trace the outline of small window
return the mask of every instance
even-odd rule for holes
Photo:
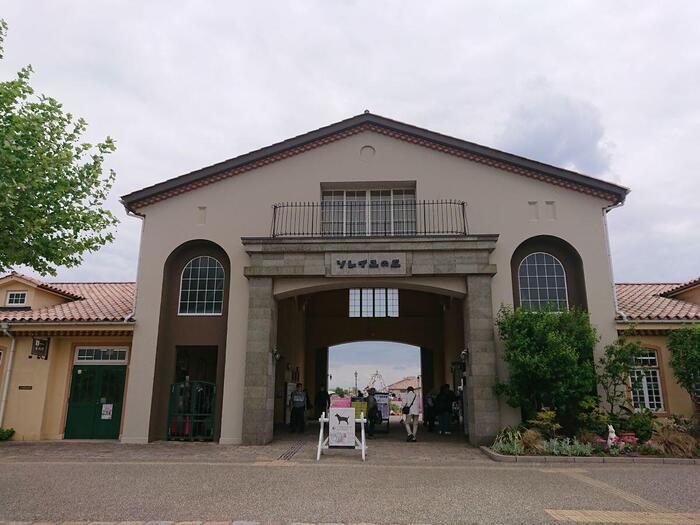
[[[654,411],[663,411],[664,409],[659,368],[658,363],[657,354],[655,350],[648,349],[636,359],[636,368],[633,369],[630,379],[631,385],[631,395],[633,404],[636,409],[641,409],[645,408]]]
[[[568,296],[566,278],[564,267],[558,259],[550,254],[542,252],[538,252],[527,255],[522,261],[518,269],[518,281],[520,305],[524,307],[539,308],[545,305],[550,305],[556,310],[564,310],[568,308]]]
[[[108,365],[117,364],[127,364],[128,349],[125,347],[85,347],[77,347],[76,350],[75,362],[85,364],[104,364]]]
[[[200,256],[193,259],[184,267],[181,278],[178,315],[218,315],[222,313],[224,296],[224,268],[217,259],[207,256]]]
[[[8,291],[6,298],[6,306],[25,306],[27,298],[27,291]]]
[[[349,289],[349,317],[399,317],[399,298],[398,289],[374,288],[365,288],[361,289]]]

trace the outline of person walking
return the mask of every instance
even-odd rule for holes
[[[291,409],[290,424],[290,429],[292,433],[296,432],[303,433],[305,425],[305,413],[307,405],[307,397],[306,393],[302,388],[302,383],[297,383],[295,391],[290,394],[289,405]]]
[[[321,387],[317,393],[315,398],[316,414],[317,418],[320,418],[322,413],[328,414],[328,409],[330,405],[330,396],[325,386],[321,386]]]
[[[407,433],[407,442],[415,442],[418,428],[418,422],[420,410],[420,407],[417,401],[417,395],[412,386],[409,386],[403,403],[402,412],[404,416],[404,423]]]
[[[450,421],[453,403],[455,399],[454,393],[450,389],[448,383],[441,386],[440,391],[436,399],[436,409],[438,417],[438,426],[439,434],[450,435]]]

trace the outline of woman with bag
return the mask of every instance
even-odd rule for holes
[[[404,422],[407,433],[407,442],[415,442],[418,428],[418,421],[420,410],[420,408],[417,402],[417,396],[412,386],[408,386],[406,395],[402,409],[402,412],[404,416]]]

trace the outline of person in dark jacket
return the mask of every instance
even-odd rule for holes
[[[455,397],[448,384],[444,384],[440,389],[440,391],[435,400],[436,410],[438,418],[438,426],[439,434],[450,435],[450,422],[452,407]]]
[[[290,426],[291,432],[296,432],[303,433],[305,425],[305,412],[307,407],[308,399],[306,393],[302,388],[302,384],[297,382],[295,391],[292,392],[290,396],[289,403],[291,409]]]
[[[372,438],[374,437],[375,425],[377,421],[380,416],[380,413],[377,401],[375,397],[376,390],[374,388],[370,388],[366,399],[367,407],[368,433],[368,437]]]
[[[328,416],[328,409],[330,405],[330,396],[325,386],[321,386],[315,397],[316,414],[319,419],[321,414],[325,412]]]

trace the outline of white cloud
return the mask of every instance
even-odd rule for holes
[[[483,144],[513,148],[523,155],[582,169],[632,187],[629,203],[611,214],[609,225],[617,280],[683,280],[699,273],[700,245],[695,228],[677,227],[663,234],[667,224],[680,225],[700,215],[696,153],[700,127],[700,63],[699,2],[680,0],[674,3],[602,2],[443,2],[439,7],[415,0],[332,2],[317,1],[233,4],[226,2],[191,3],[77,0],[72,2],[5,0],[2,14],[10,25],[5,60],[0,61],[0,78],[7,79],[28,62],[35,66],[34,87],[62,101],[67,109],[89,120],[91,141],[111,134],[119,146],[109,163],[119,174],[109,205],[119,210],[119,195],[358,113],[365,109]],[[115,244],[87,258],[82,268],[59,271],[59,279],[134,279],[140,224],[119,211],[121,223]]]

